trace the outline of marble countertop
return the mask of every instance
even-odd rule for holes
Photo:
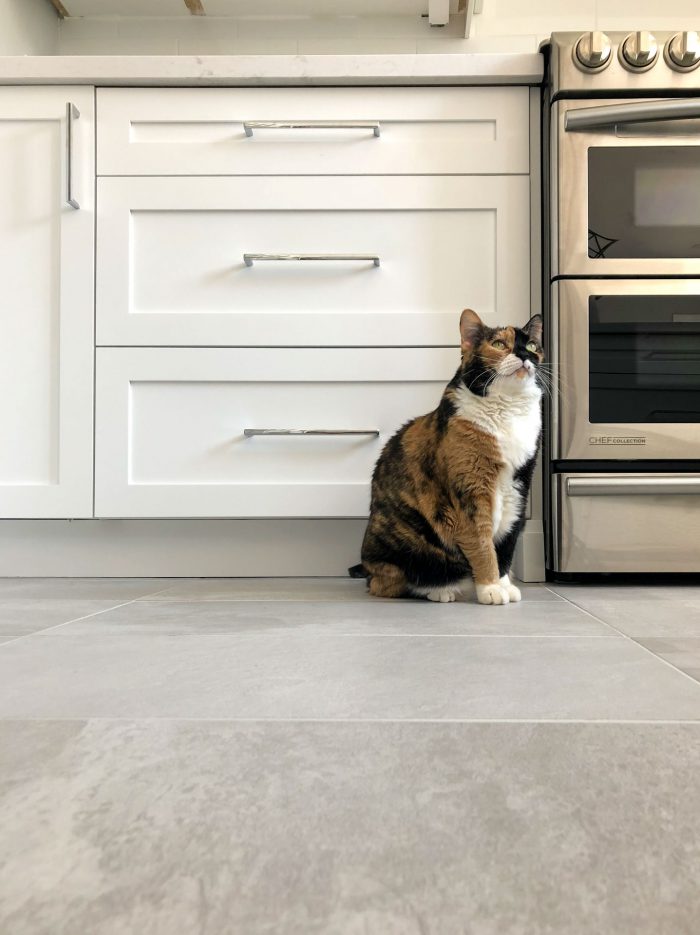
[[[161,86],[195,85],[208,86],[419,85],[538,85],[543,78],[543,59],[539,53],[425,53],[421,54],[313,55],[195,55],[0,56],[0,84],[75,84]]]

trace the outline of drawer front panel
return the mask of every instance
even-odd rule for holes
[[[527,173],[529,169],[528,90],[524,88],[464,88],[166,89],[129,89],[107,88],[98,90],[98,175],[275,175],[472,174]],[[288,124],[282,127],[259,126],[269,122]],[[319,122],[333,126],[316,127]]]
[[[569,573],[700,573],[700,475],[634,474],[560,474],[553,477],[555,553],[556,570]]]
[[[148,348],[134,349],[100,348],[97,357],[96,470],[96,516],[107,517],[362,517],[368,514],[372,468],[386,440],[409,418],[434,409],[459,360],[454,349],[273,349],[259,350]],[[285,435],[245,434],[265,430],[321,430],[336,435]]]
[[[458,343],[458,311],[469,304],[491,323],[523,323],[529,316],[529,192],[527,177],[512,176],[499,178],[271,179],[100,179],[98,187],[98,251],[97,342],[103,345],[422,345]],[[248,255],[327,255],[311,260],[244,259]]]

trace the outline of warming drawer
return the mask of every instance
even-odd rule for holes
[[[552,518],[554,571],[565,573],[643,573],[700,572],[700,474],[642,473],[616,474],[591,473],[561,473],[553,476]]]

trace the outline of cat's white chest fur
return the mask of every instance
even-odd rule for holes
[[[494,392],[483,398],[462,387],[457,389],[454,396],[457,407],[457,415],[470,421],[483,431],[495,437],[504,463],[498,477],[493,506],[493,540],[498,543],[508,533],[516,521],[522,504],[522,496],[514,485],[514,473],[532,458],[536,451],[541,425],[541,391],[533,384],[521,392],[514,393]]]

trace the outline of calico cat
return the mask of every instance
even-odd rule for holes
[[[370,593],[380,597],[425,597],[434,601],[453,601],[457,592],[473,580],[480,604],[504,604],[521,600],[521,593],[508,577],[516,542],[524,522],[525,508],[541,434],[541,412],[542,316],[536,315],[523,327],[487,327],[472,309],[463,310],[460,321],[461,363],[435,410],[406,424],[387,442],[373,473],[370,515],[361,550],[362,564],[349,569],[350,576],[367,578]]]

